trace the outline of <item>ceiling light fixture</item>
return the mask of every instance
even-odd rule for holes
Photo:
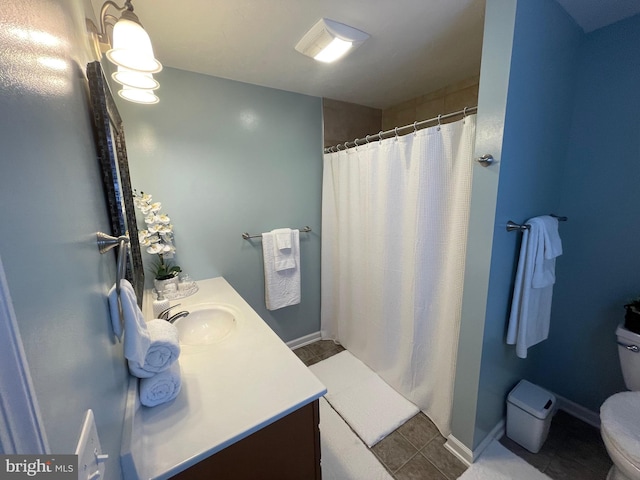
[[[105,52],[108,59],[118,67],[117,71],[112,74],[112,78],[117,82],[123,85],[123,89],[118,93],[122,98],[139,103],[155,103],[159,101],[153,90],[159,88],[159,83],[153,78],[153,74],[162,70],[162,65],[154,56],[153,50],[150,39],[133,10],[132,0],[126,0],[123,7],[119,7],[115,2],[108,0],[101,6],[99,30],[91,20],[86,19],[88,30],[93,36],[96,55],[99,60]],[[119,19],[107,11],[111,8],[121,13]],[[112,29],[110,37],[107,30],[108,26]]]
[[[354,28],[332,20],[322,18],[305,34],[295,47],[297,51],[322,62],[329,63],[337,60],[356,48],[369,38],[368,34]]]

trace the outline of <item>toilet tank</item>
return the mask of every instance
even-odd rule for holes
[[[625,329],[621,324],[616,331],[618,346],[618,351],[623,375],[625,383],[628,389],[634,391],[640,391],[640,335]]]

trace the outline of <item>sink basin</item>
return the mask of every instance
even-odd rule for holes
[[[227,305],[217,304],[201,304],[186,308],[190,315],[178,319],[173,323],[177,327],[180,343],[184,345],[207,345],[219,342],[227,338],[236,329],[237,325],[238,312],[235,308]]]

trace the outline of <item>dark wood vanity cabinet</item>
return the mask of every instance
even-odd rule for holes
[[[178,474],[171,478],[179,480],[321,480],[320,457],[319,402],[316,400],[286,416]]]

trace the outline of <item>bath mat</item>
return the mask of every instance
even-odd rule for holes
[[[522,480],[550,480],[550,478],[507,449],[494,439],[480,456],[478,460],[467,469],[459,478],[459,480],[511,480],[515,479]]]
[[[330,404],[369,448],[374,445],[413,416],[418,413],[419,409],[382,380],[379,376],[357,358],[347,351],[343,351],[310,367],[311,370],[327,388],[328,392],[325,397]]]
[[[322,480],[392,480],[391,476],[373,454],[362,442],[326,401],[320,398],[320,407],[321,457]]]

